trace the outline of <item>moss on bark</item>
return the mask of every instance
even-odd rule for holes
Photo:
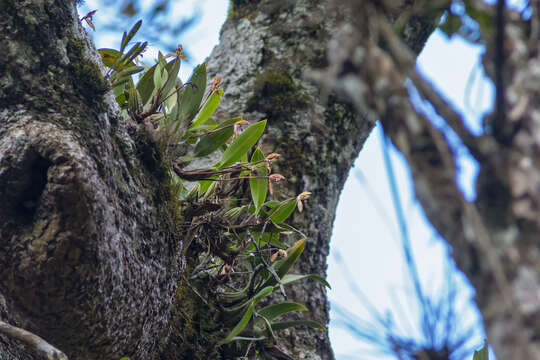
[[[274,119],[287,118],[298,111],[306,108],[309,103],[310,98],[302,92],[301,86],[295,82],[291,75],[285,72],[270,70],[266,70],[256,75],[253,96],[248,99],[246,106],[248,111],[258,111],[266,114]]]
[[[70,70],[72,71],[74,80],[73,84],[78,93],[84,96],[88,100],[100,101],[105,93],[110,88],[108,83],[103,76],[97,64],[85,58],[84,53],[84,44],[80,41],[74,39],[70,39],[67,46],[68,56],[70,59]]]

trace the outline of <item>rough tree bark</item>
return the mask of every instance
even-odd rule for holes
[[[328,44],[338,26],[346,16],[330,1],[287,0],[283,1],[232,1],[233,8],[222,30],[219,44],[208,59],[209,72],[223,77],[225,94],[222,112],[230,116],[241,110],[249,120],[269,119],[268,131],[263,139],[263,150],[282,154],[276,170],[289,179],[282,189],[288,197],[307,190],[313,193],[304,212],[295,214],[293,224],[308,235],[307,246],[298,266],[298,273],[317,273],[325,276],[329,242],[338,199],[351,167],[376,120],[356,114],[352,106],[336,99],[333,95],[327,97],[308,79],[312,69],[326,68]],[[333,359],[327,333],[305,329],[292,331],[280,339],[295,358]],[[308,315],[323,323],[328,323],[328,304],[325,291],[320,285],[312,282],[304,282],[292,288],[289,295],[291,299],[308,305],[311,311]],[[428,18],[412,18],[403,33],[405,41],[419,52],[431,32],[440,13]],[[407,6],[406,1],[394,4],[397,14]]]
[[[125,355],[137,359],[218,358],[216,347],[221,319],[187,287],[181,276],[185,261],[181,255],[182,233],[176,225],[182,220],[167,183],[167,171],[155,147],[135,126],[119,121],[118,110],[104,80],[95,49],[79,23],[73,0],[3,0],[0,4],[0,44],[6,53],[0,60],[0,319],[39,335],[74,359],[117,359]],[[268,117],[270,125],[263,142],[264,149],[283,154],[278,170],[289,178],[284,192],[292,195],[307,190],[314,194],[303,213],[294,217],[294,223],[310,237],[299,267],[301,272],[325,274],[329,238],[338,197],[350,168],[376,118],[356,115],[351,106],[337,101],[333,96],[324,97],[305,77],[308,69],[326,67],[326,48],[338,25],[330,2],[305,0],[233,1],[234,7],[222,31],[221,42],[208,61],[210,72],[223,77],[226,97],[221,113],[240,114],[251,120]],[[286,351],[298,358],[333,359],[326,332],[303,330],[287,333],[283,338]],[[328,322],[328,306],[323,288],[307,281],[289,290],[291,298],[309,305],[312,319]],[[419,51],[434,26],[436,16],[410,19],[403,33],[410,46]],[[39,357],[22,343],[0,333],[0,359],[31,359]],[[408,6],[410,1],[394,3],[396,13]]]
[[[80,25],[73,1],[2,1],[0,9],[5,16],[0,22],[0,41],[7,53],[0,62],[1,83],[0,92],[0,205],[0,318],[37,334],[59,347],[74,359],[114,359],[131,353],[142,359],[152,358],[168,332],[169,309],[173,301],[182,264],[179,252],[181,241],[175,229],[170,195],[163,181],[167,175],[142,142],[138,143],[127,132],[125,124],[117,120],[118,108],[98,65],[99,59],[92,43]],[[18,353],[3,335],[0,340],[2,358],[25,359],[31,355]]]
[[[343,45],[329,50],[339,54],[330,59],[329,70],[318,74],[318,80],[354,103],[359,111],[380,119],[395,146],[404,154],[411,168],[416,193],[429,220],[453,248],[452,256],[476,289],[476,301],[483,315],[488,340],[500,359],[540,359],[540,295],[540,275],[538,245],[540,231],[539,192],[540,165],[537,159],[539,154],[538,77],[539,62],[538,39],[540,35],[538,1],[530,1],[531,17],[527,22],[518,14],[504,9],[504,1],[499,1],[500,13],[480,1],[468,2],[477,11],[482,11],[493,19],[493,27],[483,30],[483,38],[488,47],[483,61],[488,74],[497,86],[497,111],[484,119],[485,133],[480,136],[472,135],[459,116],[414,69],[414,54],[397,38],[384,20],[389,10],[372,3],[351,1],[348,5],[351,12],[363,15],[353,27],[343,27],[335,33],[335,40],[330,43]],[[407,76],[425,100],[430,101],[481,168],[477,183],[477,198],[472,203],[465,200],[456,182],[455,148],[442,131],[411,105],[405,83]],[[444,2],[434,1],[412,10],[412,14],[424,14]],[[373,37],[383,41],[374,43]]]

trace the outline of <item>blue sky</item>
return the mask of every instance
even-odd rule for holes
[[[331,254],[329,258],[328,277],[333,289],[329,293],[330,300],[365,319],[369,319],[369,315],[352,292],[347,277],[352,280],[381,312],[389,311],[400,312],[414,324],[406,331],[415,334],[414,319],[418,311],[408,298],[412,295],[412,287],[407,279],[397,224],[395,218],[381,151],[380,134],[378,129],[372,133],[349,175],[339,202],[331,244]],[[479,133],[481,115],[492,106],[493,86],[484,78],[479,61],[483,47],[470,45],[456,37],[449,39],[437,31],[429,40],[418,61],[418,67],[465,117],[470,128]],[[391,151],[391,156],[407,221],[414,254],[425,291],[436,296],[444,285],[445,265],[449,250],[426,221],[419,205],[412,195],[410,177],[404,161],[398,153]],[[182,35],[181,42],[191,54],[190,63],[196,65],[204,60],[218,40],[220,28],[226,17],[227,1],[189,1],[179,1],[174,11],[175,16],[189,15],[199,9],[202,16],[199,22]],[[370,356],[371,348],[357,339],[348,332],[336,325],[337,313],[331,312],[330,334],[337,359],[385,359],[380,354]],[[478,315],[470,301],[473,291],[462,276],[456,272],[455,279],[459,287],[463,326],[478,323],[478,332],[471,342],[480,346],[483,340]],[[98,34],[96,41],[98,47],[117,47],[121,37],[116,33],[99,32],[101,24],[110,20],[114,13],[101,8],[95,18]],[[458,161],[460,171],[459,180],[468,199],[472,199],[474,195],[473,183],[476,171],[475,165],[465,154]],[[97,0],[87,0],[80,13],[99,7]],[[181,76],[185,81],[191,72],[191,66],[183,66]],[[147,56],[153,57],[151,50]]]

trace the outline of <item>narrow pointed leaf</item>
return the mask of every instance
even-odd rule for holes
[[[263,298],[267,296],[273,292],[274,288],[273,286],[268,286],[266,287],[265,287],[261,290],[255,295],[253,297],[250,301],[254,304],[256,304]]]
[[[124,31],[122,37],[121,44],[121,48],[120,48],[122,52],[124,50],[127,44],[126,37],[127,39],[127,35],[126,31]]]
[[[259,315],[265,317],[269,322],[280,316],[290,312],[297,311],[308,311],[307,307],[302,304],[294,302],[281,302],[283,303],[272,304],[265,307],[258,311]],[[258,325],[262,325],[262,321],[257,320]]]
[[[232,136],[234,131],[232,125],[236,122],[241,120],[241,117],[236,117],[228,120],[218,125],[215,129],[215,131],[209,134],[202,137],[197,144],[194,151],[194,156],[198,157],[202,157],[208,155],[212,153],[218,149],[228,141]]]
[[[113,64],[117,58],[118,57],[122,55],[122,53],[116,50],[107,48],[103,48],[98,50],[99,53],[102,59],[103,64],[107,67],[111,68]]]
[[[136,66],[132,66],[124,68],[120,71],[114,73],[114,74],[111,78],[111,82],[115,85],[122,83],[123,78],[128,79],[130,79],[131,75],[138,73],[144,70],[144,68]]]
[[[207,72],[206,71],[206,65],[203,63],[195,68],[191,78],[188,83],[185,84],[185,87],[181,97],[181,105],[178,117],[178,121],[182,123],[193,118],[197,113],[205,92]]]
[[[265,336],[255,337],[247,337],[237,336],[231,339],[233,340],[230,341],[258,341],[265,340],[266,338]]]
[[[121,52],[123,52],[123,51],[128,44],[135,35],[141,26],[142,24],[142,20],[138,20],[140,21],[137,21],[130,31],[126,34],[124,31],[124,35],[126,36],[123,36],[121,46]]]
[[[132,60],[142,52],[148,43],[144,43],[136,42],[130,49],[127,53],[120,56],[116,58],[116,59],[111,67],[115,70],[119,71],[128,66],[135,66]]]
[[[210,154],[217,150],[221,146],[226,143],[229,138],[233,135],[233,129],[230,127],[228,128],[221,129],[203,137],[200,140],[195,147],[194,154],[195,157],[202,157]]]
[[[317,281],[329,288],[331,288],[330,284],[322,277],[318,275],[314,274],[303,275],[299,274],[286,274],[281,280],[281,281],[283,285],[287,285],[293,282],[309,278]]]
[[[223,88],[213,92],[209,97],[195,117],[191,126],[190,125],[190,130],[205,123],[215,111],[221,102],[221,98],[223,94]]]
[[[157,66],[157,64],[148,69],[144,73],[139,80],[137,84],[137,89],[141,97],[142,102],[145,106],[149,101],[153,93],[155,88],[153,78],[154,80],[154,72]]]
[[[223,153],[221,161],[214,166],[217,168],[223,168],[231,165],[242,159],[242,157],[246,155],[249,149],[254,146],[262,134],[266,124],[266,119],[250,126],[241,133],[227,148]]]
[[[286,220],[294,211],[296,207],[297,203],[297,198],[291,198],[284,201],[271,212],[270,213],[270,218],[274,223],[279,224]]]
[[[158,63],[157,66],[154,71],[153,77],[154,87],[155,89],[159,89],[163,86],[167,79],[167,72],[161,64],[162,63]]]
[[[293,327],[301,326],[305,326],[317,329],[326,330],[326,327],[319,323],[315,321],[305,320],[296,320],[294,321],[290,321],[276,322],[271,324],[274,331],[277,331]]]
[[[254,308],[253,304],[249,306],[249,307],[244,315],[234,328],[231,331],[224,340],[221,341],[220,344],[225,344],[230,342],[239,334],[243,331],[248,324],[252,316]]]
[[[136,43],[139,45],[135,52],[132,52],[134,53],[128,55],[129,57],[129,62],[133,62],[135,58],[143,53],[146,49],[148,45],[148,41],[147,43],[146,41],[141,44],[142,43]]]
[[[266,178],[268,175],[268,171],[264,162],[257,166],[253,174],[254,177],[250,178],[250,189],[254,205],[256,209],[255,214],[258,214],[260,209],[262,205],[266,199],[268,188],[268,179]],[[260,148],[257,148],[252,155],[251,162],[254,162],[264,160],[264,155]]]
[[[240,116],[236,117],[234,117],[216,125],[215,129],[218,129],[226,127],[231,127],[237,122],[242,120],[244,119]],[[208,122],[206,124],[202,126],[192,127],[191,126],[190,131],[194,132],[202,130],[208,130],[206,129]]]
[[[276,261],[273,266],[280,279],[281,279],[285,276],[295,263],[305,248],[305,237],[295,243],[292,247],[288,249],[286,258]],[[270,275],[268,279],[259,287],[261,288],[272,286],[277,284],[275,277]]]
[[[167,64],[165,68],[166,68],[168,75],[166,82],[162,91],[162,98],[159,100],[162,101],[171,93],[171,90],[175,89],[177,79],[180,67],[180,62],[181,64],[180,58],[176,58]]]

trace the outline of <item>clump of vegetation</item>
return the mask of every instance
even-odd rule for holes
[[[308,191],[283,201],[273,200],[274,184],[284,180],[284,176],[272,172],[272,163],[279,158],[279,154],[266,154],[256,145],[265,130],[266,120],[251,123],[239,117],[218,121],[213,116],[223,96],[219,78],[215,78],[207,89],[207,76],[205,63],[196,67],[189,81],[184,84],[178,77],[181,61],[186,59],[180,45],[174,53],[164,55],[159,53],[156,63],[151,66],[139,66],[137,59],[147,47],[147,42],[137,42],[126,48],[142,24],[140,20],[129,32],[124,33],[119,50],[107,49],[99,50],[115,95],[125,120],[136,124],[143,135],[156,145],[151,157],[162,162],[169,173],[164,180],[174,196],[182,222],[179,226],[185,225],[183,254],[187,257],[188,266],[181,285],[188,286],[205,302],[219,304],[219,316],[228,328],[217,342],[218,347],[234,343],[237,352],[246,356],[261,355],[275,348],[278,331],[296,326],[307,326],[324,329],[319,323],[312,321],[279,321],[280,316],[296,311],[308,310],[304,305],[293,302],[274,303],[261,307],[259,302],[277,290],[286,295],[285,287],[294,282],[306,279],[314,279],[327,286],[325,279],[313,274],[288,274],[306,246],[306,236],[285,222],[295,210],[302,211],[304,202],[311,195]],[[262,77],[263,95],[283,103],[279,111],[290,112],[293,105],[280,98],[298,90],[287,75],[269,73]],[[222,151],[220,160],[207,169],[185,170],[185,165],[197,158],[207,157],[217,151]],[[211,290],[196,287],[205,282],[212,282]],[[290,243],[283,239],[284,232],[294,241]],[[181,288],[178,294],[185,294],[188,290]]]

